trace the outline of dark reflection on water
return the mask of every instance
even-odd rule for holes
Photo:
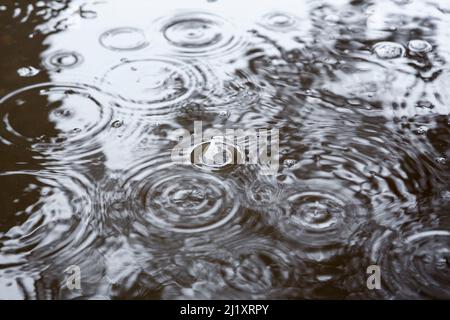
[[[449,57],[450,6],[443,1],[293,1],[261,2],[256,6],[238,1],[171,1],[156,5],[143,1],[55,1],[0,1],[1,84],[0,89],[0,298],[51,299],[117,299],[356,298],[361,299],[450,298],[450,197],[449,162],[450,122]],[[202,121],[203,129],[279,129],[279,169],[268,176],[261,164],[241,165],[227,162],[211,167],[217,140],[205,142],[195,149],[204,151],[195,165],[172,162],[171,155],[184,131],[194,132],[194,121]],[[381,290],[367,289],[367,266],[380,266]],[[68,267],[80,267],[81,290],[67,287]],[[248,156],[236,145],[227,144],[226,152],[236,151],[242,159]]]

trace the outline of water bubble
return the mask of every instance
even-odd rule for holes
[[[47,70],[59,70],[65,68],[72,68],[77,66],[83,62],[83,57],[78,53],[74,51],[57,51],[46,56],[43,63]]]
[[[17,73],[22,77],[32,77],[36,75],[40,72],[40,70],[35,68],[32,66],[28,66],[26,67],[22,67],[17,70]]]
[[[408,47],[409,51],[414,54],[422,54],[430,52],[432,49],[432,45],[427,42],[428,41],[422,40],[411,40],[410,42],[409,40]]]
[[[394,42],[379,42],[374,45],[372,50],[379,58],[384,59],[393,59],[398,58],[404,56],[405,49],[404,49],[402,45],[399,44]]]
[[[237,28],[230,22],[218,16],[209,13],[191,12],[187,12],[178,14],[168,19],[162,19],[161,24],[161,32],[168,43],[172,45],[175,50],[184,55],[208,56],[215,55],[224,55],[239,48],[243,43],[243,39]]]
[[[136,50],[144,48],[148,45],[144,32],[140,29],[131,27],[122,27],[118,28],[115,28],[107,31],[102,34],[99,39],[101,45],[108,49],[113,50]]]
[[[123,121],[119,120],[114,121],[111,125],[113,128],[121,128],[119,127],[123,126]]]
[[[242,162],[242,154],[239,148],[227,141],[226,137],[216,136],[209,141],[201,143],[193,148],[191,154],[191,163],[200,168],[216,171],[222,171],[227,170]]]
[[[445,165],[447,163],[447,159],[444,157],[439,157],[435,158],[435,160],[438,164]]]
[[[288,13],[275,11],[277,12],[271,12],[264,15],[261,19],[260,24],[267,28],[274,30],[282,31],[286,31],[286,30],[295,28],[298,23],[298,19],[294,16]]]
[[[289,167],[293,166],[294,164],[295,166],[296,160],[294,159],[285,159],[283,162],[284,166]]]

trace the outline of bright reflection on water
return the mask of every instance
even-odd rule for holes
[[[58,0],[33,3],[0,1],[0,44],[2,52],[0,94],[0,298],[52,299],[127,298],[176,299],[295,298],[450,298],[450,119],[450,5],[445,1],[352,0],[326,1],[206,1],[98,1]],[[241,149],[219,136],[193,147],[193,165],[171,162],[171,152],[179,142],[180,132],[193,131],[194,121],[202,121],[203,128],[246,129],[275,128],[279,130],[280,168],[272,175],[263,174],[260,164],[240,165],[232,162],[233,157],[246,158]],[[369,290],[366,285],[369,265],[381,267],[381,290]],[[81,289],[70,290],[66,285],[67,267],[78,266],[81,272]]]

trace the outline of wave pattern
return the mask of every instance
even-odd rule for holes
[[[290,1],[280,0],[270,8],[261,2],[256,9],[239,0],[203,2],[200,10],[175,8],[169,3],[167,12],[147,1],[102,1],[88,4],[80,0],[39,1],[33,4],[12,3],[0,4],[0,44],[2,48],[0,99],[0,299],[300,299],[329,298],[450,299],[449,283],[450,239],[450,90],[449,8],[441,1]],[[270,137],[270,153],[277,165],[268,175],[267,164],[253,159],[266,155],[249,131],[263,138],[262,129],[277,129]],[[381,289],[371,290],[367,286],[367,266],[381,267]],[[81,268],[81,290],[67,287],[67,269],[75,266]],[[201,121],[203,135],[199,135],[196,121]]]

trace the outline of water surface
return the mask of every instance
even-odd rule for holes
[[[31,3],[24,1],[0,1],[0,207],[0,299],[387,299],[450,299],[450,63],[450,3],[443,1],[395,0],[279,1],[165,1],[157,4],[146,0],[119,1],[44,0]],[[173,162],[173,150],[179,145],[181,132],[191,132],[200,120],[204,129],[277,129],[280,167],[269,175],[261,164],[236,164],[234,160],[248,157],[235,140],[219,137],[193,145],[195,164]],[[370,290],[366,284],[368,266],[380,266],[382,289]],[[68,267],[80,267],[81,289],[67,287]]]

